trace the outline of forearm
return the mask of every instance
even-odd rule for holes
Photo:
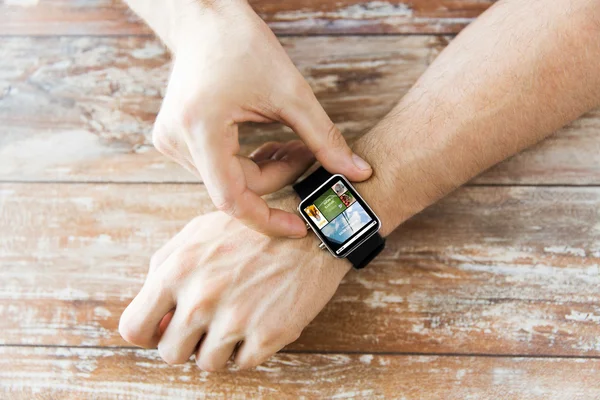
[[[600,40],[600,12],[595,1],[536,1],[527,2],[509,1],[498,3],[467,28],[446,48],[398,105],[384,120],[355,144],[354,149],[373,166],[374,176],[369,181],[356,185],[382,219],[382,232],[385,236],[404,221],[486,169],[538,141],[600,103]]]
[[[178,42],[187,35],[192,34],[194,25],[207,23],[211,23],[211,14],[222,13],[227,9],[233,6],[239,6],[248,7],[247,0],[161,0],[157,1],[147,0],[125,0],[131,9],[143,19],[173,53],[176,52]]]

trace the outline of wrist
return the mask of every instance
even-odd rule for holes
[[[381,222],[380,234],[385,238],[401,224],[430,205],[450,189],[446,190],[447,182],[440,181],[436,176],[423,177],[421,174],[427,167],[423,161],[429,159],[428,149],[421,144],[412,145],[408,140],[403,143],[402,150],[402,155],[395,155],[384,145],[404,135],[402,131],[383,125],[379,125],[357,142],[352,150],[365,159],[373,168],[373,175],[366,181],[353,184],[357,190],[377,215]],[[386,137],[393,135],[393,138]]]
[[[210,38],[209,34],[214,36],[216,31],[228,31],[239,23],[235,21],[240,18],[248,12],[254,12],[246,0],[198,0],[194,1],[180,0],[175,0],[178,8],[174,19],[171,24],[173,28],[170,32],[168,40],[168,45],[172,52],[176,54],[178,49],[182,47],[187,43],[199,39]]]
[[[370,179],[364,182],[354,184],[355,188],[379,218],[381,223],[381,227],[379,232],[381,236],[386,237],[390,235],[398,226],[425,208],[430,202],[415,196],[415,191],[419,186],[406,182],[401,184],[403,177],[398,174],[391,174],[387,171],[383,170],[377,171],[374,170],[374,174]],[[395,182],[391,186],[390,182]]]
[[[308,229],[307,235],[299,239],[274,239],[277,240],[285,240],[292,241],[293,246],[296,241],[298,246],[304,246],[299,242],[303,242],[312,254],[314,254],[314,260],[317,260],[325,254],[330,261],[325,263],[314,263],[310,268],[324,268],[336,270],[336,275],[341,279],[346,273],[352,269],[352,265],[348,260],[335,258],[319,247],[321,242],[317,236]],[[298,215],[298,206],[301,200],[297,194],[289,187],[288,187],[266,197],[270,206]]]

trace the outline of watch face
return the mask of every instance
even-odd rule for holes
[[[345,257],[365,240],[379,230],[380,224],[378,218],[345,178],[341,175],[335,175],[300,203],[299,210],[305,220],[312,226],[313,230],[336,257]]]

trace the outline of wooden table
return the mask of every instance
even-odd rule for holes
[[[256,370],[210,374],[198,370],[193,363],[172,367],[163,363],[155,351],[132,348],[116,332],[120,314],[142,284],[151,253],[196,215],[212,209],[202,184],[152,149],[149,133],[168,77],[169,57],[163,48],[122,4],[107,0],[12,0],[0,4],[0,399],[145,398],[263,398],[584,399],[600,398],[600,135],[600,111],[590,112],[544,142],[490,170],[438,204],[407,222],[390,237],[388,248],[371,268],[347,275],[334,298],[297,341]],[[281,38],[284,45],[336,123],[350,140],[369,129],[394,105],[457,31],[491,4],[491,0],[414,0],[410,2],[345,0],[293,1],[257,0],[252,2]],[[244,128],[241,137],[245,153],[266,139],[292,138],[292,132],[279,126],[254,126]]]

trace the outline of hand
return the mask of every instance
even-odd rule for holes
[[[353,181],[363,181],[371,175],[371,167],[351,151],[340,132],[331,121],[315,97],[310,87],[293,64],[272,32],[245,1],[227,0],[211,2],[189,2],[188,9],[180,11],[183,17],[172,40],[175,52],[173,69],[164,100],[153,131],[153,141],[156,148],[202,178],[216,207],[255,230],[273,236],[303,237],[306,233],[305,224],[299,216],[276,209],[271,209],[260,196],[275,191],[292,182],[314,161],[312,154],[332,173],[342,173]],[[281,122],[292,128],[299,136],[309,149],[297,144],[292,158],[275,157],[281,144],[270,143],[257,150],[258,153],[248,158],[239,156],[238,123],[249,122]]]
[[[177,235],[153,256],[147,279],[140,292],[124,312],[120,321],[119,330],[124,339],[135,345],[152,348],[158,346],[160,356],[169,364],[185,363],[193,353],[199,367],[204,370],[213,371],[223,368],[235,352],[234,362],[242,368],[253,367],[263,362],[286,345],[296,340],[305,326],[318,314],[334,293],[344,275],[351,267],[347,261],[332,257],[329,253],[318,248],[318,240],[311,235],[299,240],[268,237],[252,230],[222,212],[216,212],[195,218]]]

